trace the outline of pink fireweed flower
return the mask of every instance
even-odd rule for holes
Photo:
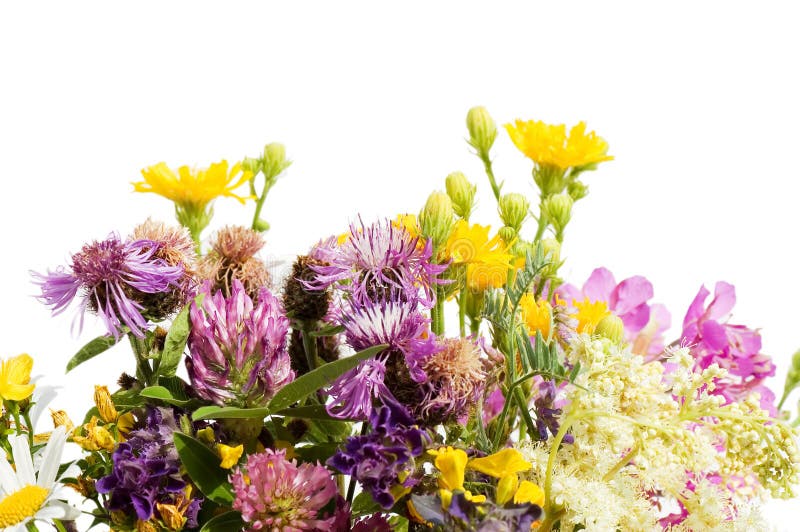
[[[557,295],[569,302],[578,303],[586,301],[590,303],[604,302],[613,313],[623,321],[626,340],[634,345],[634,351],[640,354],[659,354],[663,349],[664,344],[662,334],[670,325],[670,316],[664,305],[650,305],[646,302],[653,297],[653,285],[643,276],[634,276],[617,283],[612,273],[604,267],[594,269],[580,291],[572,284],[564,284],[555,291]]]
[[[185,360],[192,386],[199,396],[220,405],[251,407],[264,406],[278,389],[294,379],[287,348],[288,319],[284,314],[279,301],[266,288],[262,288],[255,305],[238,279],[233,279],[231,297],[225,298],[221,290],[212,295],[209,282],[204,283],[201,292],[204,296],[202,304],[193,303],[190,312],[192,328],[188,342],[190,354]]]
[[[760,333],[743,325],[733,325],[721,320],[727,318],[736,301],[734,286],[725,282],[718,282],[715,287],[714,297],[707,307],[703,305],[710,293],[703,285],[690,306],[684,319],[681,339],[682,345],[688,345],[700,368],[704,369],[715,363],[728,371],[728,375],[716,381],[716,388],[712,393],[725,397],[726,402],[741,401],[754,392],[761,394],[761,407],[774,415],[778,414],[774,405],[774,394],[763,383],[764,379],[775,374],[775,365],[769,356],[760,353],[761,345]]]
[[[147,309],[143,302],[148,294],[168,293],[181,289],[186,270],[182,264],[171,266],[158,257],[159,243],[148,240],[122,241],[117,234],[112,234],[106,240],[93,242],[84,246],[81,251],[72,256],[72,264],[69,268],[60,267],[46,274],[31,273],[41,290],[40,300],[52,307],[53,315],[61,313],[77,295],[79,290],[83,292],[79,313],[81,330],[85,310],[90,310],[100,316],[110,333],[117,338],[121,337],[125,325],[137,337],[144,337],[147,324]]]
[[[407,294],[423,292],[421,301],[427,305],[433,304],[431,285],[437,282],[436,276],[447,268],[445,266],[431,263],[432,247],[430,240],[419,246],[420,239],[409,234],[405,228],[396,226],[387,220],[377,222],[367,227],[360,219],[358,225],[352,223],[344,241],[336,246],[331,238],[319,244],[310,255],[326,264],[312,267],[317,274],[316,279],[305,282],[308,288],[322,290],[334,284],[358,298],[385,299],[388,294],[400,293]]]
[[[233,508],[241,512],[247,531],[267,530],[277,532],[294,532],[308,530],[331,530],[336,516],[326,514],[321,511],[337,494],[337,488],[329,471],[324,466],[307,463],[298,466],[296,460],[287,461],[284,450],[267,449],[262,453],[249,455],[244,469],[238,467],[230,478],[235,494]]]

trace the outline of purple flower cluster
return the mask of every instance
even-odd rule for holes
[[[703,285],[690,306],[684,319],[681,343],[689,346],[699,368],[704,369],[715,363],[728,371],[728,375],[716,381],[716,387],[713,393],[723,396],[728,403],[743,400],[754,391],[761,395],[761,407],[770,412],[773,416],[777,414],[773,392],[763,384],[765,378],[775,375],[775,365],[769,356],[761,353],[761,338],[758,332],[743,325],[733,325],[725,321],[735,304],[736,299],[734,286],[724,282],[718,282],[715,287],[714,297],[708,306],[703,306],[710,293]]]
[[[541,380],[538,385],[538,392],[534,402],[534,409],[536,416],[536,425],[539,436],[539,440],[544,441],[548,440],[548,430],[554,437],[558,432],[560,425],[558,420],[562,413],[562,409],[557,399],[557,386],[553,380]],[[574,438],[572,434],[566,434],[562,440],[566,443],[574,443]],[[562,383],[562,387],[566,384],[567,383]]]
[[[137,337],[144,337],[147,324],[147,310],[141,302],[147,294],[168,293],[174,290],[184,290],[183,280],[187,272],[182,264],[172,266],[156,256],[162,244],[149,240],[132,240],[122,241],[118,235],[112,234],[106,240],[93,242],[84,246],[81,251],[72,256],[72,263],[69,268],[59,267],[56,271],[45,274],[32,273],[41,290],[40,300],[52,307],[54,315],[63,311],[76,296],[79,290],[83,291],[80,312],[82,328],[84,311],[88,309],[101,317],[109,332],[117,338],[122,335],[124,325]]]
[[[205,282],[201,291],[204,296],[202,304],[193,303],[190,312],[192,328],[188,343],[191,356],[186,357],[187,369],[192,385],[199,396],[221,406],[257,407],[265,405],[278,389],[294,379],[287,348],[289,321],[284,314],[279,301],[266,288],[262,288],[256,304],[247,294],[241,282],[234,278],[230,297],[225,298],[221,290],[212,295],[209,282]]]
[[[106,504],[109,510],[130,514],[134,513],[139,520],[146,521],[152,518],[156,503],[171,504],[180,499],[185,492],[186,484],[180,473],[180,460],[171,435],[179,429],[173,411],[163,408],[150,407],[147,412],[143,427],[131,432],[129,439],[119,444],[113,454],[113,468],[111,474],[98,480],[96,486],[97,492],[110,495]],[[202,499],[193,497],[185,512],[188,529],[197,525],[197,515]]]
[[[339,451],[328,460],[328,464],[342,473],[353,476],[380,506],[388,510],[395,504],[395,499],[391,492],[392,488],[401,485],[408,488],[416,482],[410,475],[414,469],[413,458],[422,455],[428,436],[416,427],[414,419],[405,407],[388,396],[383,405],[373,410],[369,420],[372,430],[371,434],[348,438],[343,450]]]

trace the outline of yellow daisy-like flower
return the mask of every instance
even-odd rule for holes
[[[552,318],[552,308],[548,301],[541,299],[537,302],[534,296],[527,292],[521,299],[519,304],[521,311],[522,320],[530,335],[535,335],[536,331],[539,331],[544,339],[549,338]]]
[[[518,149],[540,166],[556,167],[565,170],[571,167],[580,167],[605,161],[612,160],[613,156],[607,155],[608,143],[593,131],[586,133],[586,124],[581,122],[574,126],[567,135],[565,125],[552,125],[539,121],[527,121],[517,120],[512,124],[506,124],[505,127],[511,139]]]
[[[504,285],[514,257],[498,235],[489,238],[490,226],[472,225],[463,220],[459,220],[455,225],[445,247],[446,260],[452,260],[455,265],[466,265],[466,278],[468,287],[473,290],[484,290],[490,287],[496,288]]]
[[[421,232],[416,215],[412,214],[398,214],[396,218],[391,224],[395,227],[405,229],[412,238],[416,238],[421,236]]]
[[[0,400],[21,401],[31,396],[35,387],[30,381],[30,375],[33,364],[33,359],[27,354],[22,354],[3,361],[0,365]]]
[[[602,319],[611,314],[606,302],[602,301],[591,302],[587,298],[582,301],[573,301],[573,306],[579,311],[572,316],[578,320],[577,332],[582,333],[593,334],[598,324]]]
[[[229,168],[228,162],[224,160],[218,163],[211,164],[208,169],[191,169],[187,166],[182,166],[175,172],[162,162],[142,170],[144,181],[132,183],[136,192],[152,192],[169,199],[185,208],[203,208],[214,199],[221,196],[234,198],[243,203],[252,196],[240,196],[232,192],[250,179],[253,175],[248,171],[243,171],[240,162]]]

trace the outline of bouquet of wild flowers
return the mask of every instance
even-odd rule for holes
[[[343,234],[322,239],[296,260],[285,282],[278,286],[259,254],[268,225],[260,216],[266,195],[289,164],[281,145],[267,145],[262,156],[230,166],[224,161],[201,171],[182,166],[175,172],[162,163],[146,169],[134,190],[159,194],[174,202],[179,227],[147,220],[125,237],[115,233],[83,246],[66,266],[34,276],[43,302],[59,313],[78,300],[80,321],[87,311],[101,317],[109,333],[89,342],[66,364],[69,371],[127,338],[133,361],[111,392],[108,383],[96,383],[93,406],[76,426],[65,411],[51,411],[55,430],[39,435],[33,429],[54,391],[30,382],[33,360],[28,355],[6,358],[1,369],[0,530],[33,530],[44,522],[69,531],[82,511],[90,524],[135,531],[194,530],[351,531],[400,530],[755,530],[763,527],[758,510],[764,496],[792,498],[800,469],[795,425],[780,409],[800,380],[800,355],[795,355],[780,402],[762,382],[776,371],[755,330],[727,321],[736,298],[731,284],[717,283],[712,300],[704,286],[687,309],[680,337],[667,345],[662,335],[671,323],[667,309],[651,301],[654,287],[640,275],[617,282],[610,271],[598,267],[580,288],[560,279],[560,248],[575,203],[588,195],[583,175],[609,159],[606,142],[580,124],[572,128],[522,120],[505,126],[512,141],[533,163],[533,179],[539,190],[538,209],[523,194],[503,193],[493,174],[490,152],[498,130],[485,108],[473,108],[468,115],[469,142],[484,165],[503,224],[497,232],[471,221],[477,187],[459,172],[446,176],[446,192],[432,192],[418,214],[374,221],[358,218]],[[251,225],[220,228],[204,247],[201,236],[213,216],[212,202],[221,195],[257,203]],[[82,457],[70,465],[61,464],[65,443],[80,445]],[[523,237],[523,225],[531,218],[537,224],[533,239]],[[76,491],[86,504],[70,505]],[[249,194],[234,192],[247,183]]]

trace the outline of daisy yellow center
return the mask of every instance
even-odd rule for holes
[[[31,485],[27,485],[21,489],[5,497],[0,503],[0,528],[10,527],[21,523],[27,519],[35,516],[46,500],[48,495],[48,490],[39,486]]]

